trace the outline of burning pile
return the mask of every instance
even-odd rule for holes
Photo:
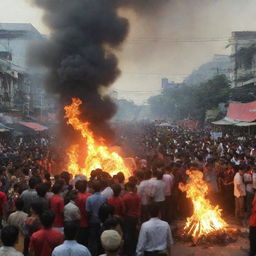
[[[189,197],[192,201],[194,209],[193,215],[187,219],[184,229],[186,236],[192,237],[193,242],[196,243],[203,237],[208,236],[215,233],[224,231],[227,226],[226,222],[222,219],[221,214],[221,210],[218,205],[214,207],[206,197],[208,193],[208,187],[207,183],[203,179],[203,173],[199,171],[187,171],[189,178],[187,185],[180,184],[180,188],[182,191],[186,191],[188,199]]]
[[[71,125],[74,129],[80,132],[83,141],[85,145],[85,147],[81,149],[77,143],[71,146],[68,152],[69,163],[68,166],[68,171],[74,175],[79,174],[85,174],[88,178],[92,170],[99,168],[107,172],[111,175],[115,175],[119,172],[123,172],[126,178],[128,178],[130,174],[130,170],[126,166],[123,159],[119,154],[115,152],[111,152],[108,147],[104,144],[104,140],[101,138],[97,139],[89,128],[89,122],[82,122],[79,118],[80,112],[79,107],[82,103],[81,99],[75,98],[72,99],[72,104],[65,107],[65,111],[66,113],[65,118],[67,118],[67,124]],[[79,164],[79,157],[82,155],[86,155],[82,165]]]

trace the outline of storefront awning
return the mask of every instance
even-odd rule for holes
[[[219,125],[234,125],[240,122],[233,120],[226,117],[222,119],[217,121],[212,122],[212,124]]]
[[[230,103],[228,109],[228,111],[226,117],[231,119],[234,120],[244,122],[252,122],[256,120],[256,101],[252,101],[254,102],[244,103]]]
[[[20,125],[24,126],[33,130],[37,132],[39,132],[44,131],[49,129],[47,127],[34,122],[19,122]]]

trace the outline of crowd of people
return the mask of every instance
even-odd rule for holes
[[[256,254],[256,200],[254,200],[254,191],[256,187],[256,158],[255,136],[233,136],[227,133],[217,139],[207,130],[193,130],[176,127],[158,127],[151,123],[119,129],[119,144],[133,153],[136,164],[136,169],[131,177],[126,177],[120,172],[112,177],[101,169],[92,170],[90,178],[82,174],[73,176],[65,170],[60,156],[54,146],[54,139],[47,136],[39,136],[14,138],[0,138],[0,208],[2,245],[0,255],[30,255],[34,256],[83,255],[138,255],[159,256],[170,255],[173,242],[171,226],[178,219],[184,219],[192,214],[193,207],[191,202],[179,188],[180,183],[186,183],[189,178],[186,173],[188,169],[202,171],[209,188],[209,198],[213,204],[218,204],[223,208],[225,217],[235,216],[238,225],[250,227],[251,256]]]

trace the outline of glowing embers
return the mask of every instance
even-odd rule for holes
[[[129,168],[125,164],[123,158],[117,153],[112,151],[104,144],[104,140],[101,138],[96,138],[92,132],[89,128],[89,122],[82,122],[79,118],[80,112],[79,107],[82,103],[81,99],[75,98],[72,99],[72,104],[65,107],[65,118],[67,118],[67,124],[71,125],[74,129],[80,132],[81,136],[85,146],[81,150],[81,147],[75,144],[71,146],[67,153],[69,160],[68,167],[68,171],[75,175],[78,174],[83,174],[89,177],[92,170],[99,168],[107,172],[112,176],[122,171],[127,179],[131,174]],[[84,156],[82,163],[78,160],[83,154]]]
[[[203,179],[203,173],[199,171],[186,171],[189,176],[188,181],[186,185],[182,184],[179,186],[182,191],[186,191],[187,197],[191,199],[193,204],[194,211],[192,216],[187,219],[184,229],[184,235],[192,237],[193,242],[196,243],[203,237],[208,236],[217,232],[225,232],[225,228],[227,227],[227,223],[222,219],[221,214],[221,209],[217,206],[213,206],[210,202],[206,197],[208,193],[208,187],[207,183]]]

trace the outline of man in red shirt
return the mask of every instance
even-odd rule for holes
[[[114,184],[112,187],[113,193],[114,193],[113,197],[108,198],[108,203],[114,207],[114,215],[119,216],[117,217],[122,217],[124,213],[124,204],[122,198],[120,198],[120,194],[122,189],[120,185],[118,184]]]
[[[136,185],[132,182],[128,182],[125,187],[127,192],[123,197],[124,207],[124,214],[125,212],[124,219],[124,254],[129,256],[135,254],[137,242],[138,234],[137,227],[138,221],[140,217],[141,211],[141,202],[140,198],[136,193]]]
[[[250,245],[250,252],[249,256],[255,256],[256,254],[256,196],[254,196],[251,212],[250,221],[249,225],[250,225],[249,235]]]
[[[64,223],[64,200],[60,195],[60,194],[62,191],[62,185],[58,183],[54,184],[54,185],[52,190],[54,194],[51,198],[50,196],[49,203],[50,209],[55,215],[55,219],[53,225],[53,227],[58,229],[61,231],[63,231]]]
[[[55,217],[53,212],[51,211],[46,211],[40,216],[40,220],[42,224],[43,228],[33,234],[30,240],[30,255],[33,256],[50,256],[54,248],[59,245],[63,243],[64,238],[62,233],[58,230],[52,229],[52,225]]]
[[[77,242],[86,246],[88,245],[89,228],[88,227],[88,215],[86,211],[86,201],[88,197],[92,195],[91,193],[86,193],[87,186],[87,182],[84,180],[78,180],[75,185],[75,186],[78,191],[78,197],[76,203],[76,204],[80,211],[81,216],[80,221],[80,226],[79,231],[77,237]]]
[[[4,218],[6,214],[5,210],[7,201],[7,197],[5,193],[1,191],[0,192],[0,228],[2,228],[2,219]]]

